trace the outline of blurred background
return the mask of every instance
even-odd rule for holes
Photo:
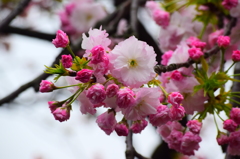
[[[109,136],[100,130],[96,122],[96,116],[105,112],[99,108],[98,114],[95,116],[81,115],[77,101],[73,105],[70,120],[62,123],[55,121],[48,107],[47,102],[53,100],[63,100],[71,94],[65,90],[56,91],[52,93],[41,93],[35,92],[33,88],[29,88],[12,101],[1,105],[0,110],[0,158],[3,159],[98,159],[124,159],[126,146],[125,143],[125,137],[120,137],[113,133]],[[63,27],[59,14],[61,11],[66,10],[66,5],[70,3],[71,1],[32,0],[26,9],[13,20],[10,25],[1,30],[0,37],[0,99],[5,97],[23,85],[34,79],[44,72],[44,65],[50,66],[62,50],[56,48],[51,43],[51,37],[54,37],[57,30]],[[215,137],[217,133],[211,115],[203,123],[203,128],[201,132],[203,140],[200,144],[201,147],[194,157],[189,157],[192,159],[211,159],[215,158],[220,159],[224,158],[221,148],[217,145]],[[134,145],[137,151],[147,157],[151,157],[161,142],[160,136],[156,133],[155,128],[149,125],[141,134],[134,135]],[[143,24],[149,32],[155,39],[159,30],[143,8],[139,9],[139,16]],[[16,8],[20,1],[16,0],[11,1],[7,0],[0,0],[0,23]],[[103,0],[96,1],[101,4],[108,15],[114,12],[121,1]],[[45,39],[37,36],[33,36],[30,31],[48,34]],[[58,80],[58,85],[66,85],[65,79]],[[47,80],[53,80],[52,75]],[[72,38],[77,41],[77,38]]]

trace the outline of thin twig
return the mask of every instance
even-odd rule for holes
[[[16,27],[9,26],[8,25],[5,29],[0,32],[4,34],[12,33],[26,36],[40,39],[49,41],[53,41],[51,40],[54,39],[56,35],[54,34],[43,33],[41,32],[35,31],[28,29],[24,29]]]
[[[135,154],[135,150],[133,146],[133,134],[132,130],[129,130],[129,133],[127,137],[126,138],[126,149],[125,156],[126,154],[126,159],[134,159]],[[129,127],[132,123],[132,121],[128,121]]]
[[[190,58],[187,62],[183,63],[169,64],[171,65],[166,66],[160,65],[156,65],[154,68],[155,72],[160,75],[163,71],[163,73],[165,72],[169,72],[177,69],[183,67],[187,67],[187,68],[192,65],[192,64],[196,62],[195,61],[191,59]],[[228,24],[225,29],[224,35],[230,35],[231,33],[232,28],[236,25],[237,20],[236,18],[232,18],[230,22]],[[213,55],[218,53],[220,49],[216,44],[212,49],[209,50],[204,53],[204,57],[205,59]]]
[[[9,25],[13,19],[17,16],[22,13],[22,12],[28,5],[31,0],[22,0],[14,10],[0,23],[0,31],[3,31],[8,25],[9,27]]]

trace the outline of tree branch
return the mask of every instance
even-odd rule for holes
[[[134,35],[137,37],[138,37],[138,26],[137,28],[138,24],[138,20],[137,17],[138,9],[139,1],[137,0],[132,0],[131,7],[130,15],[131,17],[130,25]]]
[[[31,0],[22,0],[14,10],[0,23],[0,31],[4,30],[8,25],[9,27],[9,25],[14,18],[21,13],[22,13],[22,12],[28,5]]]
[[[191,59],[190,58],[187,62],[183,63],[171,64],[167,66],[160,65],[156,65],[154,68],[155,72],[160,75],[163,71],[163,73],[165,72],[169,72],[177,69],[183,67],[187,67],[187,68],[192,65],[192,64],[196,62],[195,61]],[[235,18],[231,18],[230,22],[228,24],[225,29],[224,35],[230,35],[231,33],[232,28],[236,25],[237,19]],[[209,50],[204,53],[204,58],[207,58],[213,55],[218,53],[220,49],[216,44],[212,49]]]
[[[49,34],[36,31],[35,31],[28,29],[24,29],[16,27],[8,26],[3,30],[0,30],[0,32],[5,34],[9,33],[13,33],[26,36],[40,39],[49,41],[53,41],[51,40],[54,39],[56,35],[54,34]]]

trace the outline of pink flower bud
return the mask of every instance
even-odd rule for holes
[[[60,103],[56,101],[50,101],[48,102],[49,108],[51,111],[52,114],[58,107],[61,107],[61,103]]]
[[[114,130],[117,123],[115,117],[115,115],[113,111],[108,111],[98,116],[96,121],[99,127],[108,135],[110,135],[113,131]]]
[[[162,59],[161,64],[166,66],[167,65],[169,60],[172,56],[173,52],[174,51],[170,50],[166,52],[162,55]]]
[[[119,123],[115,126],[115,130],[119,137],[120,136],[127,136],[129,132],[128,127],[123,123]]]
[[[106,94],[108,98],[114,97],[117,93],[119,90],[119,86],[115,84],[111,84],[107,86],[106,90]]]
[[[225,9],[229,10],[237,6],[238,4],[238,0],[225,0],[222,2],[222,6],[223,5]]]
[[[236,50],[234,51],[233,51],[232,55],[232,59],[235,63],[236,62],[240,61],[240,50]]]
[[[62,57],[61,61],[64,67],[66,68],[70,68],[72,65],[72,56],[70,55],[63,55],[60,57]]]
[[[220,35],[223,35],[224,31],[223,29],[219,30],[218,30],[210,34],[209,34],[208,38],[208,42],[212,48],[215,44],[216,44],[217,40]]]
[[[203,49],[204,49],[204,48],[206,45],[206,43],[199,40],[199,39],[195,37],[191,37],[186,40],[186,41],[189,46],[192,47]]]
[[[183,133],[181,131],[173,130],[172,130],[169,136],[168,136],[166,140],[168,144],[169,148],[174,149],[178,151],[180,151],[181,142],[183,137]]]
[[[188,51],[189,55],[191,59],[196,60],[200,59],[201,55],[202,57],[204,53],[202,52],[200,48],[198,48],[192,47],[194,48],[190,48]]]
[[[150,123],[154,126],[160,126],[167,123],[167,122],[171,120],[169,116],[170,111],[168,107],[164,105],[161,105],[157,107],[157,113],[155,114],[149,115],[149,119]]]
[[[240,108],[232,108],[231,112],[230,113],[230,118],[235,121],[239,126],[240,124]]]
[[[170,114],[169,115],[172,121],[177,120],[181,120],[185,115],[185,111],[184,107],[180,106],[178,107],[171,107],[170,110]]]
[[[240,130],[233,132],[231,132],[229,138],[229,143],[228,148],[227,150],[229,154],[234,155],[240,155],[240,150],[239,152],[240,146],[240,139],[239,141],[240,137]]]
[[[46,80],[42,80],[40,84],[40,86],[39,91],[43,93],[47,92],[51,92],[56,88],[54,84],[51,82]]]
[[[187,126],[192,133],[199,134],[202,127],[202,123],[197,120],[190,120],[187,122]]]
[[[145,129],[145,128],[148,124],[148,123],[144,118],[143,120],[139,120],[134,122],[133,123],[130,128],[131,129],[133,133],[141,133],[141,131]]]
[[[117,97],[116,102],[120,109],[121,108],[127,108],[131,106],[133,106],[134,102],[135,104],[136,99],[133,97],[135,96],[134,92],[130,89],[126,87],[124,88],[119,90],[116,97]]]
[[[70,117],[70,111],[65,107],[61,107],[57,108],[52,114],[54,115],[55,120],[57,120],[61,122],[68,120]]]
[[[158,25],[164,27],[162,28],[166,28],[169,24],[170,20],[170,16],[168,12],[160,10],[155,10],[153,13],[153,18],[154,20]]]
[[[181,147],[181,153],[183,153],[185,155],[194,155],[194,150],[198,150],[200,148],[199,144],[202,140],[200,136],[197,134],[195,134],[191,132],[186,132],[182,138]]]
[[[87,90],[87,94],[86,95],[89,99],[92,104],[98,104],[104,101],[106,97],[106,93],[103,85],[98,83],[92,86]]]
[[[78,71],[76,76],[75,79],[81,81],[82,83],[86,83],[91,79],[93,72],[93,70],[85,69],[81,69],[83,70]]]
[[[171,92],[173,93],[169,94],[168,98],[168,102],[174,106],[175,107],[181,106],[180,105],[184,98],[183,98],[182,94],[181,94],[178,92]]]
[[[224,47],[225,48],[229,46],[230,42],[230,37],[228,36],[219,36],[217,40],[217,43],[219,47]]]
[[[52,42],[55,46],[56,48],[60,47],[64,48],[68,46],[69,42],[69,39],[66,33],[65,34],[62,30],[58,30],[57,33],[56,38],[52,40]]]
[[[219,145],[222,145],[230,143],[229,142],[229,137],[227,136],[228,135],[222,132],[218,132],[217,141]]]
[[[178,81],[180,81],[184,78],[183,77],[181,73],[181,72],[178,71],[178,70],[174,70],[176,71],[173,71],[171,75],[171,79]]]
[[[92,53],[91,62],[93,64],[97,64],[101,62],[103,62],[104,58],[103,60],[104,55],[104,51],[105,52],[103,47],[100,45],[98,46],[96,46],[92,48],[91,53]]]
[[[223,124],[223,128],[229,131],[230,132],[231,132],[235,131],[238,125],[231,119],[226,119],[228,120],[225,120]]]

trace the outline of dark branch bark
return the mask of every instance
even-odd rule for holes
[[[9,27],[9,25],[13,19],[17,16],[22,13],[22,12],[28,5],[31,0],[24,0],[20,1],[19,5],[0,23],[0,31],[4,30],[8,25]]]
[[[131,10],[130,12],[131,18],[130,25],[134,35],[137,37],[138,37],[138,26],[137,28],[138,24],[138,20],[137,17],[138,9],[139,1],[137,0],[132,0],[131,6]]]
[[[5,34],[9,34],[10,33],[22,35],[26,36],[40,39],[49,41],[53,41],[51,40],[54,39],[56,35],[54,34],[49,34],[36,31],[35,31],[28,29],[19,28],[10,26],[7,26],[4,30],[0,30],[1,32],[1,33]]]

